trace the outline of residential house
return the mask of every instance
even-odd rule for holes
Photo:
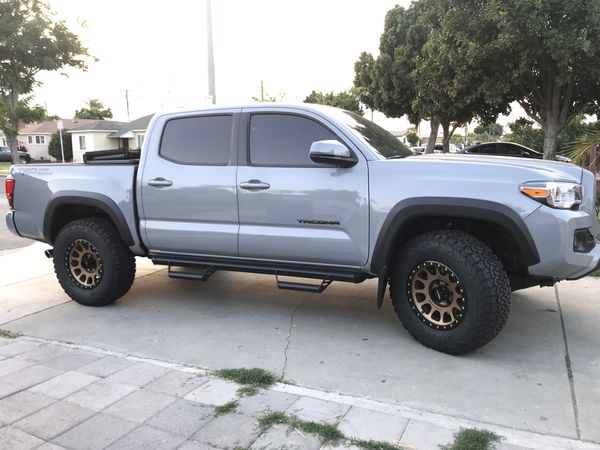
[[[20,129],[18,135],[18,144],[25,146],[30,154],[32,159],[37,160],[55,160],[48,153],[48,146],[51,136],[58,131],[57,120],[44,121],[46,122],[28,124]],[[86,119],[60,119],[63,123],[63,128],[67,130],[95,121]]]
[[[145,135],[147,127],[153,115],[148,115],[127,123],[121,122],[103,120],[93,121],[94,123],[80,126],[72,129],[71,134],[73,149],[73,162],[83,162],[83,154],[87,152],[116,149],[136,149],[141,148]]]

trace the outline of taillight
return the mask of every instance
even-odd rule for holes
[[[6,177],[5,182],[5,189],[7,200],[8,198],[9,208],[14,211],[14,197],[15,181],[14,176],[10,175]]]

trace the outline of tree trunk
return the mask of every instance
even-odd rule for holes
[[[437,139],[440,122],[438,119],[434,118],[430,120],[431,128],[429,139],[425,153],[428,154],[434,153],[434,147]]]
[[[550,119],[545,122],[543,126],[544,136],[544,146],[543,151],[544,155],[544,159],[554,160],[556,155],[557,148],[558,142],[558,135],[562,127],[560,127],[557,121]]]
[[[18,128],[18,119],[17,112],[19,91],[13,87],[9,92],[8,96],[9,116],[9,125],[11,129],[7,129],[3,130],[6,137],[8,146],[11,151],[12,159],[13,163],[16,164],[20,163],[18,151],[18,144],[17,140]]]

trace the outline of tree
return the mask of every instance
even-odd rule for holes
[[[35,116],[39,116],[39,108],[29,108],[28,99],[23,97],[30,93],[37,83],[36,76],[40,71],[53,71],[68,67],[87,68],[83,57],[88,56],[87,49],[83,47],[76,35],[69,31],[63,21],[53,22],[52,14],[48,6],[40,0],[1,0],[0,5],[0,76],[0,126],[6,137],[14,162],[18,162],[17,141],[19,121],[28,122]]]
[[[490,124],[481,124],[474,128],[474,133],[476,134],[483,135],[487,135],[489,138],[489,140],[496,140],[503,135],[503,125],[496,123],[492,123]]]
[[[407,133],[405,137],[409,144],[414,147],[415,146],[417,146],[420,142],[420,140],[419,136],[416,132],[412,131],[408,133]]]
[[[62,156],[60,140],[60,134],[58,130],[57,132],[53,133],[50,139],[48,146],[48,154],[59,161],[62,161]],[[71,134],[67,129],[62,130],[62,135],[64,152],[65,162],[69,162],[72,161],[73,155]]]
[[[376,58],[364,52],[355,65],[355,86],[360,90],[361,100],[370,107],[381,110],[389,117],[399,117],[406,114],[413,123],[423,118],[431,120],[431,133],[426,152],[431,153],[441,124],[444,134],[444,151],[448,152],[451,137],[457,127],[469,122],[476,117],[485,122],[495,121],[498,114],[507,111],[507,103],[492,101],[481,91],[475,89],[481,81],[476,72],[464,73],[460,55],[450,54],[443,29],[443,20],[450,0],[422,0],[415,2],[407,9],[397,6],[387,13],[383,32],[380,42],[380,55]]]
[[[265,103],[270,103],[281,102],[285,96],[285,93],[280,92],[279,94],[273,95],[269,94],[264,87],[263,79],[261,82],[261,89],[260,96],[252,96],[251,99],[256,102]]]
[[[89,119],[104,120],[107,118],[113,118],[113,114],[111,108],[105,108],[103,104],[100,100],[94,98],[90,98],[86,103],[87,107],[82,108],[76,111],[74,117],[80,119]]]
[[[333,92],[329,93],[317,92],[313,90],[304,100],[304,103],[310,103],[326,105],[340,108],[345,110],[352,111],[362,115],[363,111],[357,94],[352,90],[344,91],[334,94]]]
[[[417,59],[421,54],[422,49],[428,38],[430,30],[428,26],[418,19],[427,0],[423,0],[415,3],[407,9],[397,6],[390,10],[386,15],[384,25],[384,31],[380,39],[380,55],[376,58],[367,52],[363,52],[355,64],[355,75],[354,84],[361,102],[370,108],[381,111],[388,117],[400,117],[407,115],[412,123],[418,123],[422,116],[412,107],[416,94],[416,85],[411,75],[415,68]],[[434,119],[431,124],[433,139],[430,138],[427,151],[432,153],[439,125]]]
[[[448,0],[448,5],[442,21],[443,38],[447,43],[449,61],[456,57],[463,73],[476,74],[480,79],[479,86],[475,86],[474,95],[481,95],[500,104],[517,101],[532,119],[540,125],[544,134],[543,150],[545,158],[554,159],[558,145],[559,133],[579,114],[596,110],[600,101],[600,3],[596,0],[560,0],[546,1],[516,0],[500,0],[485,2],[478,0]]]

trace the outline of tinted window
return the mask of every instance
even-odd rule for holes
[[[499,144],[499,154],[503,155],[512,156],[521,156],[522,154],[522,148],[518,146],[510,144]]]
[[[346,125],[356,132],[359,138],[375,152],[385,158],[400,158],[413,155],[412,151],[390,133],[381,127],[357,114],[349,111],[344,111],[342,119]]]
[[[496,144],[484,144],[474,147],[468,151],[468,153],[487,154],[497,154],[497,149]]]
[[[160,155],[167,159],[181,164],[226,165],[230,158],[232,135],[232,116],[228,115],[214,116],[190,117],[170,120],[166,123],[160,146]]]
[[[313,120],[299,116],[279,114],[257,114],[251,116],[250,131],[250,164],[261,165],[292,166],[306,166],[315,164],[309,157],[309,151],[312,143],[317,141],[337,139],[335,135],[322,125]]]

